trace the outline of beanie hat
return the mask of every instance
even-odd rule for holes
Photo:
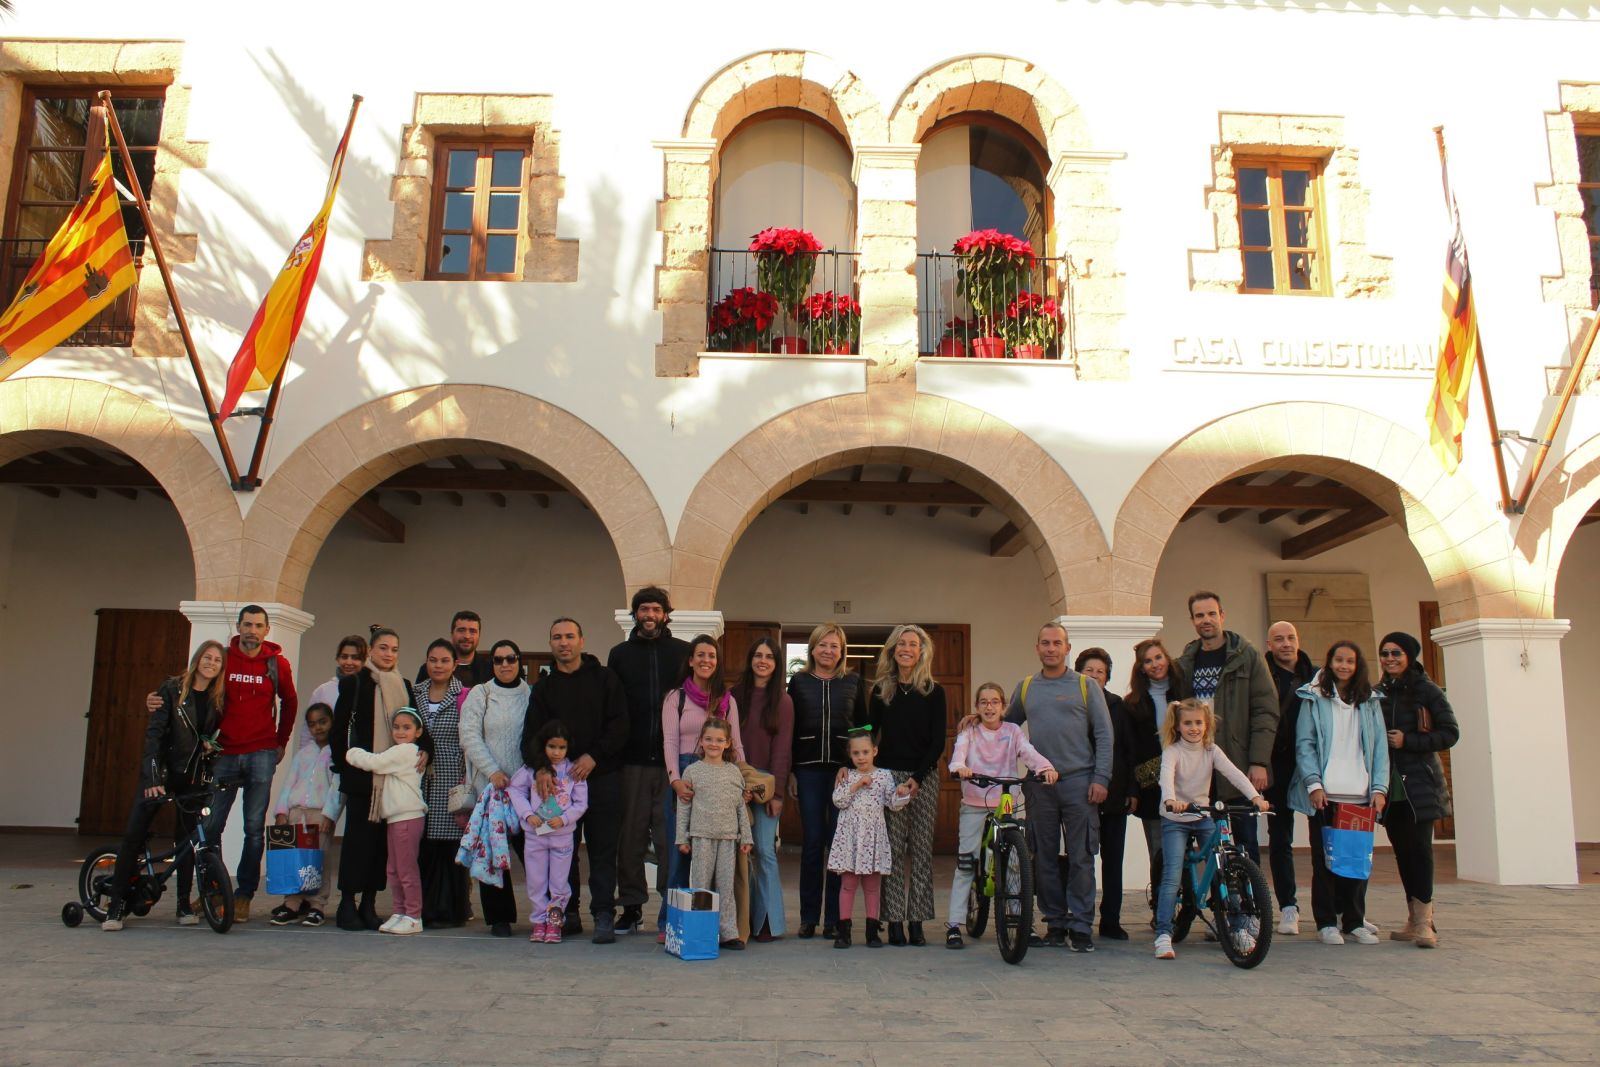
[[[1420,669],[1420,661],[1421,645],[1418,639],[1407,633],[1396,631],[1385,635],[1379,642],[1379,649],[1388,644],[1398,645],[1407,655],[1407,668],[1416,667]]]

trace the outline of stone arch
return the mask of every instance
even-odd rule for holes
[[[1553,616],[1559,570],[1565,553],[1581,521],[1600,498],[1600,435],[1596,435],[1570,450],[1541,481],[1538,489],[1529,501],[1516,529],[1515,542],[1520,558],[1529,562],[1532,577],[1528,584],[1534,588],[1538,597],[1538,617]]]
[[[834,126],[849,141],[853,149],[865,144],[884,143],[887,129],[881,105],[862,79],[833,59],[817,53],[797,50],[777,50],[755,53],[727,65],[708,80],[691,103],[684,122],[683,138],[722,141],[745,119],[759,112],[776,108],[796,108],[812,114]]]
[[[220,465],[196,435],[164,409],[126,390],[87,379],[32,377],[0,383],[0,466],[40,450],[87,442],[113,446],[143,466],[160,483],[184,523],[193,556],[196,599],[225,599],[233,597],[240,548],[241,520],[239,508]]]
[[[519,451],[578,494],[607,528],[618,554],[626,587],[665,582],[669,572],[670,543],[658,504],[641,475],[605,436],[571,413],[527,394],[492,386],[448,383],[401,392],[373,400],[345,414],[309,437],[273,472],[253,504],[244,525],[242,599],[261,599],[299,607],[316,554],[338,520],[361,496],[395,472],[434,457],[452,454],[464,443],[481,442]]]
[[[1204,425],[1170,447],[1144,473],[1125,498],[1114,527],[1113,583],[1117,614],[1148,614],[1157,565],[1182,514],[1205,490],[1226,479],[1292,462],[1295,469],[1332,477],[1363,493],[1402,522],[1435,584],[1444,623],[1479,617],[1515,617],[1529,608],[1529,589],[1518,590],[1502,518],[1463,478],[1446,475],[1424,440],[1405,428],[1373,414],[1345,406],[1307,402],[1281,402],[1233,413]]]
[[[1034,136],[1054,163],[1073,150],[1089,149],[1091,141],[1086,120],[1070,95],[1040,67],[1020,58],[991,55],[978,55],[949,60],[925,71],[915,79],[898,100],[889,119],[890,140],[903,144],[917,144],[933,125],[944,118],[967,111],[989,112],[1011,120]]]
[[[684,608],[711,609],[723,571],[742,533],[769,502],[815,475],[847,465],[894,462],[934,471],[982,495],[1016,525],[1039,561],[1053,610],[1082,614],[1103,612],[1108,548],[1100,527],[1082,494],[1062,467],[1029,438],[998,417],[958,401],[932,395],[887,389],[819,400],[788,411],[747,434],[711,466],[692,491],[680,520],[672,554],[672,587],[675,603]]]

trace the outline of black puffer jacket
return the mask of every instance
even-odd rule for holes
[[[655,639],[645,639],[636,625],[628,639],[613,647],[604,666],[620,680],[626,695],[629,728],[627,742],[622,754],[623,764],[638,766],[665,766],[661,710],[666,694],[676,687],[681,679],[689,648],[688,642],[673,636],[665,626]]]
[[[1115,815],[1125,813],[1127,800],[1131,796],[1137,796],[1139,791],[1133,774],[1135,742],[1131,717],[1123,699],[1107,691],[1104,695],[1113,728],[1113,762],[1106,803],[1102,807],[1102,812]]]
[[[1400,730],[1404,736],[1401,747],[1389,749],[1391,782],[1399,785],[1419,822],[1448,817],[1453,809],[1439,753],[1454,746],[1459,738],[1459,725],[1452,709],[1442,690],[1430,679],[1420,665],[1414,664],[1397,679],[1385,678],[1378,688],[1388,698],[1381,702],[1387,730]],[[1420,729],[1420,711],[1425,707],[1431,716],[1431,728],[1425,732]],[[1391,797],[1400,792],[1391,784]]]
[[[161,786],[171,793],[183,791],[193,786],[199,780],[202,754],[201,739],[213,735],[219,726],[220,714],[199,691],[191,691],[185,700],[180,700],[182,679],[175,677],[164,681],[157,690],[162,705],[149,716],[140,776],[140,790]]]
[[[1302,700],[1297,691],[1315,677],[1317,669],[1305,652],[1300,650],[1293,671],[1284,669],[1270,654],[1266,657],[1269,671],[1278,695],[1280,717],[1269,769],[1271,778],[1268,793],[1274,804],[1281,806],[1287,804],[1287,790],[1295,768],[1295,736]]]
[[[788,687],[795,714],[793,750],[793,766],[820,765],[843,765],[847,763],[848,731],[852,726],[866,721],[866,684],[859,674],[853,672],[823,680],[807,670],[791,676]]]

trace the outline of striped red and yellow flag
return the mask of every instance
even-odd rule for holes
[[[93,174],[91,183],[27,275],[14,299],[0,318],[0,380],[60,343],[106,308],[137,279],[112,175],[110,153],[105,153]]]
[[[1435,384],[1428,406],[1430,444],[1447,473],[1454,473],[1462,459],[1462,437],[1468,414],[1468,398],[1479,350],[1478,324],[1473,297],[1471,276],[1459,213],[1453,196],[1447,192],[1454,228],[1448,251],[1443,296],[1443,321],[1438,353]]]
[[[317,276],[325,244],[327,224],[334,205],[355,114],[354,108],[335,154],[322,208],[293,248],[256,314],[229,369],[220,415],[224,419],[230,415],[244,392],[269,389],[282,373],[302,323]]]

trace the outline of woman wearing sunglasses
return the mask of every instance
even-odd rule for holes
[[[462,703],[459,727],[460,745],[475,793],[480,794],[487,788],[506,790],[511,776],[522,767],[521,746],[531,691],[523,677],[520,648],[511,640],[500,640],[490,649],[493,679],[473,688]],[[482,917],[496,937],[510,937],[516,918],[516,898],[512,880],[507,876],[505,886],[498,887],[479,882]],[[522,835],[519,829],[508,832],[509,852],[522,856]]]

